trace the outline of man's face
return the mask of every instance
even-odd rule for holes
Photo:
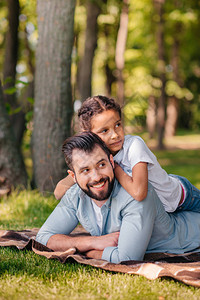
[[[81,150],[74,149],[72,155],[72,161],[74,172],[71,171],[70,173],[75,179],[80,188],[91,198],[100,201],[106,201],[109,197],[112,191],[114,182],[113,159],[111,155],[111,162],[108,158],[105,152],[97,145],[91,153],[87,153]]]

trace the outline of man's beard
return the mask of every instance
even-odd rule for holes
[[[114,183],[114,176],[111,182],[109,177],[105,177],[101,179],[97,182],[93,182],[92,184],[87,184],[87,189],[83,189],[78,183],[77,181],[77,183],[82,190],[91,198],[99,201],[103,201],[109,198],[110,195],[113,189]],[[108,183],[108,187],[107,191],[103,190],[101,191],[96,194],[91,191],[90,186],[98,184],[107,181]]]

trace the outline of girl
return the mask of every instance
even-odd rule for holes
[[[82,105],[78,113],[80,126],[82,131],[91,131],[97,134],[105,143],[114,157],[115,163],[115,176],[127,192],[137,201],[141,201],[146,198],[148,186],[148,181],[152,184],[167,212],[172,212],[178,209],[200,211],[200,191],[189,182],[186,178],[176,175],[168,175],[164,169],[162,169],[155,156],[150,150],[139,136],[124,135],[121,119],[121,111],[120,107],[113,99],[102,96],[94,96],[86,100]],[[69,187],[75,183],[69,175],[57,184],[54,193],[57,199],[61,198]]]

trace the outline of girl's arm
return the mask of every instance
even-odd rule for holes
[[[75,184],[74,179],[70,176],[72,175],[68,175],[68,176],[58,182],[54,191],[54,194],[57,200],[60,200],[65,193],[71,186]]]
[[[144,200],[146,198],[148,189],[148,174],[147,163],[145,162],[139,162],[133,167],[132,172],[132,177],[126,174],[123,170],[119,165],[115,163],[115,168],[114,172],[117,179],[122,186],[135,200],[140,201]]]

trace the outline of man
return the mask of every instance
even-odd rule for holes
[[[128,260],[142,260],[144,256],[145,252],[167,252],[180,254],[187,251],[191,251],[200,246],[200,214],[195,212],[166,213],[157,195],[151,185],[149,185],[148,192],[146,199],[141,202],[134,200],[119,184],[114,178],[114,174],[113,170],[114,164],[112,156],[107,148],[100,138],[94,134],[85,132],[79,135],[72,137],[65,141],[63,146],[63,150],[67,164],[70,169],[69,173],[73,177],[77,184],[67,191],[60,202],[44,224],[35,239],[55,251],[64,251],[69,248],[74,247],[79,251],[85,253],[88,257],[99,258],[115,263]],[[92,236],[73,237],[69,235],[77,225],[79,221]]]

